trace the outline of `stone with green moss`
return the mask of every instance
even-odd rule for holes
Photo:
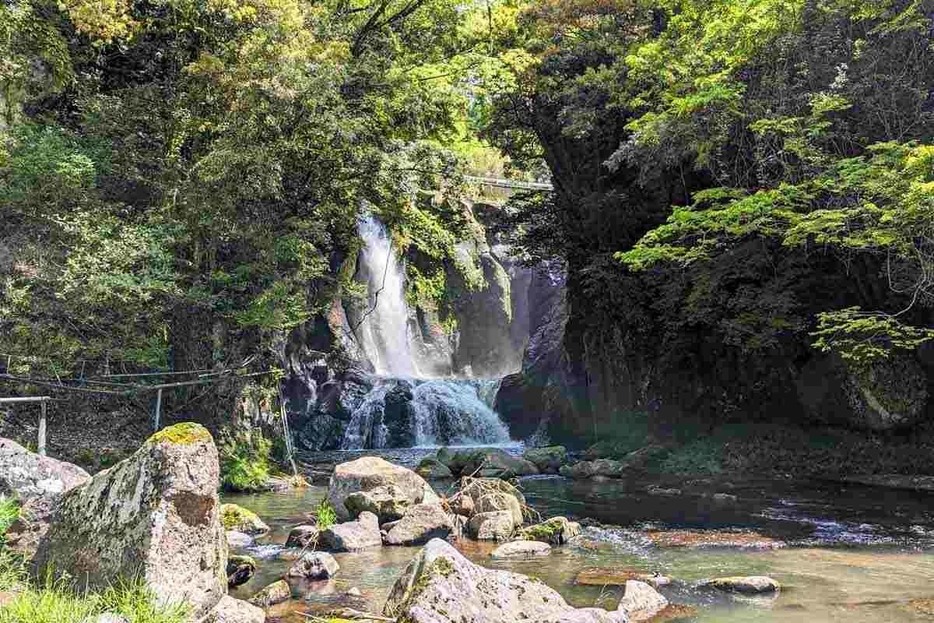
[[[199,424],[191,422],[184,422],[167,427],[153,434],[147,441],[152,444],[165,443],[189,445],[201,442],[214,442],[210,433],[206,428]]]
[[[251,535],[263,534],[269,531],[269,527],[253,512],[238,505],[229,503],[221,505],[221,522],[226,530],[239,532]]]
[[[581,530],[580,524],[570,521],[564,517],[559,516],[548,519],[544,522],[523,529],[518,533],[518,538],[525,540],[539,541],[555,545],[560,545],[566,543],[572,538],[580,534]]]

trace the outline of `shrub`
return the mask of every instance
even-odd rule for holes
[[[220,461],[222,485],[226,490],[244,492],[263,490],[266,486],[272,470],[270,459],[272,444],[260,434],[242,433],[221,444],[220,453]]]
[[[337,523],[337,518],[335,510],[331,504],[327,499],[323,499],[318,505],[315,513],[319,530],[324,530],[332,526]]]

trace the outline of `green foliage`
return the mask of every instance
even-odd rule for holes
[[[0,548],[2,548],[5,539],[5,535],[14,522],[18,519],[20,510],[17,501],[10,497],[4,495],[0,495]]]
[[[659,458],[656,469],[662,473],[691,475],[716,474],[723,471],[724,445],[724,440],[714,437],[700,437],[692,441],[675,447]]]
[[[123,616],[130,623],[182,623],[189,619],[187,606],[157,606],[154,594],[140,582],[126,582],[114,586],[101,593],[76,593],[61,586],[55,585],[42,588],[31,588],[19,593],[0,610],[0,623],[83,623],[104,612]]]
[[[315,511],[316,523],[319,530],[325,530],[337,523],[337,516],[333,507],[325,497],[318,505]]]
[[[273,466],[269,460],[273,444],[258,431],[240,433],[222,442],[219,447],[221,476],[221,484],[227,491],[246,492],[264,490],[272,473]]]

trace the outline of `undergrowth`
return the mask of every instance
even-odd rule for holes
[[[220,447],[220,464],[222,485],[227,491],[246,492],[263,490],[272,474],[273,468],[270,457],[273,444],[259,433],[244,432],[223,441]]]

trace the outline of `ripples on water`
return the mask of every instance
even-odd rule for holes
[[[621,588],[577,585],[574,579],[583,568],[594,567],[664,573],[677,581],[661,591],[674,602],[697,606],[696,613],[678,620],[717,623],[763,622],[778,623],[865,623],[934,621],[934,589],[934,541],[934,495],[915,492],[779,480],[739,482],[707,481],[680,483],[681,495],[649,494],[650,485],[671,489],[672,483],[633,479],[599,484],[553,477],[532,477],[520,482],[530,504],[545,516],[559,514],[596,520],[573,545],[554,549],[545,566],[539,561],[491,561],[491,544],[467,542],[461,548],[475,562],[539,577],[575,605],[613,608],[621,596]],[[269,612],[285,623],[305,621],[298,611],[317,610],[348,602],[342,593],[354,586],[363,591],[363,600],[348,605],[379,611],[394,580],[418,548],[385,548],[359,553],[334,555],[342,567],[335,581],[294,587],[305,597]],[[243,598],[281,576],[290,564],[277,556],[291,526],[301,523],[327,491],[318,485],[302,492],[225,497],[258,512],[274,530],[249,552],[260,558],[258,576],[234,593]],[[784,589],[776,598],[739,599],[697,588],[697,581],[714,576],[768,574],[782,582]],[[781,549],[748,547],[661,547],[648,535],[675,529],[690,537],[711,530],[748,539],[778,539],[789,544]],[[411,466],[432,451],[424,449],[380,451],[387,459]],[[361,451],[315,454],[316,471],[367,453]],[[716,501],[712,494],[727,491],[736,499]]]

